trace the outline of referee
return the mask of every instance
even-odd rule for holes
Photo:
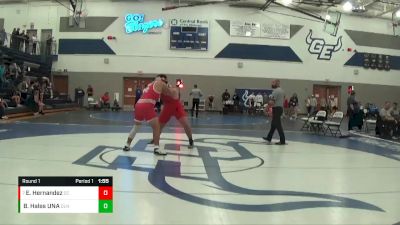
[[[196,117],[197,119],[198,115],[200,99],[203,95],[202,90],[198,88],[197,84],[195,84],[193,89],[191,90],[190,95],[191,97],[192,95],[192,106],[191,115],[193,118],[194,110],[195,108],[196,110]]]
[[[280,81],[278,80],[273,80],[272,83],[272,88],[274,89],[271,96],[269,103],[272,107],[272,117],[271,127],[267,137],[262,138],[268,142],[268,144],[271,144],[272,137],[276,129],[277,129],[280,137],[280,142],[275,143],[275,144],[280,145],[284,145],[286,144],[285,139],[285,137],[283,129],[281,122],[281,117],[283,113],[283,109],[284,97],[285,94],[283,89],[280,86]]]

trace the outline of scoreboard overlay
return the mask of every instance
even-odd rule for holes
[[[113,181],[112,177],[50,177],[38,176],[36,177],[18,177],[18,212],[21,213],[113,213]]]

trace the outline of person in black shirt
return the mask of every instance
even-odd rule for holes
[[[83,101],[85,94],[84,90],[80,87],[79,87],[75,89],[75,102],[81,107],[83,107]]]
[[[298,98],[296,93],[295,92],[291,98],[290,97],[289,103],[290,115],[290,119],[297,119],[297,112],[298,102]]]
[[[230,99],[230,95],[227,89],[226,89],[224,93],[222,95],[222,101],[224,102],[229,100]]]

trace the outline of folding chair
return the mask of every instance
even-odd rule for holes
[[[376,118],[369,113],[368,109],[364,109],[364,113],[365,117],[364,119],[365,127],[365,132],[368,133],[369,133],[369,125],[373,125],[373,127],[376,127],[377,122]]]
[[[326,119],[327,112],[323,110],[319,110],[321,111],[318,111],[314,118],[313,118],[309,120],[309,124],[311,125],[311,129],[316,133],[320,133],[318,132],[320,131],[324,132],[323,124]]]
[[[325,121],[324,125],[326,128],[324,134],[324,136],[327,132],[329,130],[332,135],[336,137],[336,135],[339,133],[342,137],[342,134],[340,130],[340,127],[344,117],[344,113],[339,111],[338,111],[334,113],[330,121]]]
[[[302,120],[304,124],[303,125],[301,129],[300,129],[301,131],[306,130],[310,130],[311,126],[309,123],[310,119],[312,118],[311,113],[308,117],[304,117],[300,118],[301,122]]]

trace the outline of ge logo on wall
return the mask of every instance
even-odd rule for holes
[[[332,56],[333,53],[338,51],[341,49],[342,45],[342,36],[339,37],[336,44],[334,45],[330,44],[326,44],[324,39],[318,38],[313,38],[312,35],[312,31],[310,28],[310,31],[306,38],[306,42],[309,46],[308,51],[312,54],[317,54],[319,60],[330,60]]]

